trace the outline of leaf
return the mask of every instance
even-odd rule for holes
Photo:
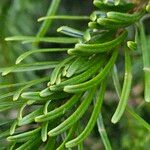
[[[108,18],[112,19],[126,23],[133,23],[137,21],[143,16],[145,12],[142,10],[142,11],[131,14],[127,13],[113,12],[108,12],[107,15]]]
[[[5,120],[1,120],[0,125],[1,126],[5,125],[10,124],[15,120],[13,119],[6,119],[5,117]]]
[[[15,131],[18,121],[16,119],[11,126],[10,129],[10,135],[13,135]]]
[[[29,131],[25,132],[15,135],[7,137],[7,140],[10,141],[16,141],[16,140],[25,138],[30,137],[33,135],[36,135],[41,129],[41,127],[37,127],[39,128]]]
[[[17,107],[20,107],[24,102],[25,101],[18,102],[14,102],[10,101],[12,102],[1,102],[0,105],[0,112],[5,111],[9,109],[13,109]]]
[[[58,32],[62,33],[66,35],[72,36],[73,37],[82,38],[83,36],[83,32],[80,31],[70,27],[66,26],[62,26],[58,28],[57,31]]]
[[[22,119],[23,111],[26,106],[27,106],[27,102],[25,102],[21,107],[19,111],[18,112],[18,120]]]
[[[142,52],[143,58],[143,62],[144,78],[144,85],[145,83],[144,90],[144,98],[146,102],[150,102],[150,57],[148,44],[145,33],[144,32],[144,27],[142,23],[140,25],[140,41]]]
[[[6,137],[10,134],[10,130],[5,130],[7,131],[1,131],[0,134],[0,139],[4,139]]]
[[[45,150],[54,150],[55,148],[56,141],[56,137],[49,137],[48,141],[45,146],[44,149]]]
[[[73,93],[86,91],[86,90],[91,88],[97,85],[98,84],[107,76],[114,64],[118,55],[118,51],[119,50],[115,49],[110,59],[102,71],[96,76],[90,80],[83,83],[78,84],[74,85],[68,85],[64,87],[64,91],[69,93]]]
[[[66,77],[70,77],[75,74],[76,71],[83,65],[84,66],[86,59],[82,57],[77,57],[79,58],[75,58],[77,59],[71,64],[67,70],[66,75]]]
[[[38,108],[27,115],[21,119],[18,120],[18,126],[22,126],[28,124],[32,122],[34,122],[34,118],[40,115],[40,113],[41,115],[43,111],[43,107],[39,107],[41,108]]]
[[[37,122],[42,122],[51,120],[56,118],[64,114],[65,114],[65,112],[72,108],[77,102],[81,96],[81,94],[77,94],[79,95],[75,95],[71,98],[63,105],[51,111],[46,113],[47,114],[41,115],[36,117],[35,120]]]
[[[61,68],[67,63],[73,59],[75,57],[69,57],[65,59],[61,62],[61,63],[56,66],[51,75],[50,84],[53,85],[55,83]]]
[[[112,29],[111,31],[107,31],[100,33],[98,33],[92,36],[90,40],[85,43],[89,44],[98,44],[108,42],[114,39],[115,38],[115,34],[116,34]]]
[[[142,125],[144,127],[150,131],[150,125],[142,118],[132,110],[132,107],[131,109],[128,105],[126,109],[127,111],[134,119],[138,121],[138,123]],[[120,99],[121,92],[120,88],[119,77],[118,79],[117,67],[114,71],[113,69],[113,74],[115,75],[115,79],[114,77],[113,80],[116,92],[117,92],[119,99]]]
[[[45,116],[48,112],[48,107],[51,102],[51,100],[48,100],[45,104],[43,112]]]
[[[97,23],[101,26],[102,26],[106,29],[111,29],[109,30],[113,29],[116,29],[126,27],[132,24],[133,23],[128,22],[118,21],[113,19],[105,18],[99,18],[97,21]]]
[[[48,132],[48,135],[51,136],[55,136],[63,132],[69,128],[80,119],[85,112],[88,108],[90,104],[93,99],[95,92],[96,88],[91,89],[93,90],[88,91],[88,95],[87,96],[83,101],[81,104],[72,115],[63,122],[53,129]]]
[[[94,29],[104,29],[104,26],[102,26],[96,22],[89,22],[88,25],[89,28]]]
[[[138,121],[138,123],[145,127],[150,133],[150,124],[148,123],[142,118],[137,114],[129,107],[127,107],[127,111],[132,117]]]
[[[56,150],[61,150],[65,148],[65,146],[66,142],[72,138],[77,128],[77,124],[74,124],[69,131],[66,137],[61,144]]]
[[[26,150],[24,149],[29,150],[38,148],[41,142],[41,139],[37,137],[39,137],[39,135],[34,135],[36,136],[32,137],[26,142],[19,147],[15,149],[18,150]]]
[[[95,22],[97,18],[105,18],[106,17],[106,13],[101,11],[94,11],[90,16],[90,20],[94,22],[94,20]]]
[[[31,87],[31,86],[44,82],[48,80],[48,77],[44,77],[44,78],[33,80],[28,84],[24,86],[17,90],[13,96],[13,100],[16,101],[14,100],[18,100],[19,97],[24,90]]]
[[[16,144],[16,142],[12,142],[12,144],[11,142],[7,149],[8,150],[13,150]]]
[[[110,142],[108,138],[107,134],[103,121],[102,115],[100,113],[99,116],[97,120],[98,132],[99,130],[100,135],[106,150],[112,150]]]
[[[113,11],[126,12],[134,8],[135,4],[131,3],[121,3],[117,5],[115,5],[115,4],[110,2],[104,3],[98,0],[94,0],[93,3],[94,5],[102,11]]]
[[[81,21],[85,20],[89,20],[89,16],[74,16],[68,15],[70,16],[64,15],[61,15],[57,16],[50,16],[42,17],[38,19],[38,22],[45,20],[51,20],[55,19],[62,20],[81,20]]]
[[[16,63],[17,64],[18,64],[27,57],[33,54],[38,53],[52,52],[62,52],[67,50],[69,48],[46,48],[44,49],[30,50],[22,54],[17,58]]]
[[[42,126],[41,133],[41,137],[43,142],[45,142],[47,139],[47,134],[48,122],[44,122]]]
[[[118,98],[120,98],[121,92],[121,86],[119,80],[117,67],[115,64],[112,70],[112,73],[113,83],[115,87],[115,88]]]
[[[55,92],[47,97],[40,97],[39,92],[24,92],[26,93],[22,93],[21,95],[23,99],[27,99],[32,100],[36,102],[40,102],[38,101],[46,103],[45,102],[45,101],[50,99],[55,100],[62,99],[66,98],[70,96],[68,93],[63,92],[59,93],[61,92]]]
[[[78,39],[76,38],[62,37],[41,37],[27,36],[15,36],[11,37],[8,37],[4,39],[7,41],[24,41],[26,43],[42,42],[55,43],[70,44],[79,42],[78,41]]]
[[[121,34],[115,39],[111,41],[99,44],[76,44],[75,49],[69,50],[68,51],[69,54],[80,53],[80,52],[91,53],[100,53],[104,52],[109,51],[118,45],[123,42],[123,41],[127,36],[127,32],[125,31]]]
[[[54,68],[59,62],[57,61],[52,61],[48,62],[38,62],[30,64],[25,64],[17,65],[9,67],[3,68],[0,69],[0,72],[2,72],[2,76],[4,76],[10,73],[11,72],[21,72],[30,71],[41,70]]]
[[[79,145],[78,143],[78,150],[83,150],[83,143],[82,141]]]
[[[6,94],[0,95],[0,100],[5,99],[14,95],[15,91],[7,93]]]
[[[27,82],[19,82],[21,83],[8,84],[4,84],[2,85],[1,83],[0,87],[0,91],[2,89],[8,88],[11,88],[21,86],[27,84]]]
[[[64,87],[65,86],[75,84],[80,83],[87,80],[88,79],[98,71],[103,64],[104,62],[103,58],[100,56],[96,57],[91,63],[91,66],[89,66],[88,70],[87,70],[81,74],[78,75],[65,81],[64,81],[57,85],[54,85],[50,86],[50,89],[53,91],[58,90],[58,91],[63,89]]]
[[[101,84],[101,89],[97,97],[97,98],[92,114],[89,121],[88,122],[88,123],[85,128],[76,138],[72,140],[67,142],[65,145],[68,149],[69,148],[76,146],[80,143],[84,141],[91,132],[94,127],[100,111],[101,109],[102,104],[104,96],[106,85],[106,81],[103,81]]]
[[[60,73],[59,73],[56,80],[56,85],[60,83],[61,83],[61,78],[62,74]]]
[[[46,97],[52,95],[53,94],[52,90],[51,92],[49,88],[45,88],[44,90],[40,91],[39,95],[42,97]]]
[[[45,98],[40,97],[39,93],[41,92],[25,92],[21,94],[21,97],[24,99],[33,100],[38,101],[42,100],[46,100],[48,98],[43,99]]]
[[[129,52],[127,49],[125,52],[125,71],[124,80],[122,92],[121,94],[119,103],[115,112],[111,120],[113,124],[114,123],[117,123],[120,119],[123,114],[123,112],[124,112],[127,105],[128,100],[131,88],[132,78],[131,62]]]
[[[37,37],[43,37],[46,33],[48,29],[51,25],[52,24],[52,20],[45,20],[41,26],[37,34]],[[59,0],[52,0],[49,8],[47,12],[47,16],[51,16],[55,15],[56,12],[58,8],[61,1]]]

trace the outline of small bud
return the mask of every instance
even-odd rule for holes
[[[146,7],[146,11],[149,12],[150,12],[150,5],[149,3]]]
[[[95,21],[97,17],[95,12],[90,15],[90,19],[91,21]]]
[[[86,32],[85,30],[84,37],[85,41],[89,41],[91,38],[91,36],[88,29]]]
[[[137,48],[137,44],[133,41],[129,41],[128,40],[127,45],[131,50],[136,50]]]

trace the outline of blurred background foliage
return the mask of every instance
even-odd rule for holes
[[[16,42],[12,42],[8,43],[3,39],[8,36],[21,35],[36,35],[41,24],[37,22],[38,18],[45,15],[51,1],[52,0],[0,0],[0,67],[12,66],[19,55],[24,52],[31,49],[34,45],[28,44],[23,45]],[[110,122],[112,114],[115,110],[116,106],[117,97],[114,93],[114,88],[112,84],[112,80],[110,78],[109,83],[105,97],[105,102],[102,108],[102,112],[108,135],[112,144],[113,149],[118,150],[148,150],[150,146],[150,134],[147,134],[147,130],[145,129],[134,120],[127,113],[118,124],[114,125]],[[141,116],[148,122],[150,122],[150,104],[144,102],[143,97],[143,79],[141,53],[137,50],[133,55],[133,72],[134,76],[133,87],[132,92],[130,98],[130,103],[135,109],[137,113]],[[62,0],[57,14],[78,15],[89,15],[94,9],[92,4],[92,0]],[[40,71],[36,72],[26,72],[14,74],[10,74],[4,78],[5,77],[0,76],[0,84],[5,84],[18,82],[23,81],[25,82],[35,78],[44,76],[48,72],[44,71]],[[57,28],[63,25],[67,25],[84,31],[87,26],[87,21],[58,21],[53,22],[51,28],[47,34],[47,36],[51,35],[55,36],[59,34],[56,31]],[[95,150],[104,149],[96,127],[91,136],[85,141],[85,145],[87,150]],[[58,57],[58,60],[61,56],[57,54],[48,55],[40,54],[28,57],[25,61],[25,63],[29,63],[45,60],[49,60]],[[0,114],[0,122],[11,119],[15,118],[16,112],[15,110],[11,110],[1,113]],[[124,63],[122,58],[118,58],[118,66],[120,74],[120,79],[123,83],[123,77],[124,71],[123,67]],[[150,20],[149,18],[145,20],[145,25],[147,36],[148,41],[150,46]],[[5,93],[15,90],[10,87],[10,89],[0,90],[0,97]],[[0,126],[0,132],[5,131],[7,127],[5,126]],[[4,149],[3,148],[4,141],[0,140],[0,149]],[[40,45],[41,48],[52,46],[45,44]],[[1,100],[6,102],[12,100],[12,97],[7,99]],[[131,39],[134,33],[131,27]],[[36,85],[39,86],[33,88],[40,88],[45,85]],[[83,120],[83,124],[88,121],[87,120]],[[55,44],[51,45],[55,48]]]

